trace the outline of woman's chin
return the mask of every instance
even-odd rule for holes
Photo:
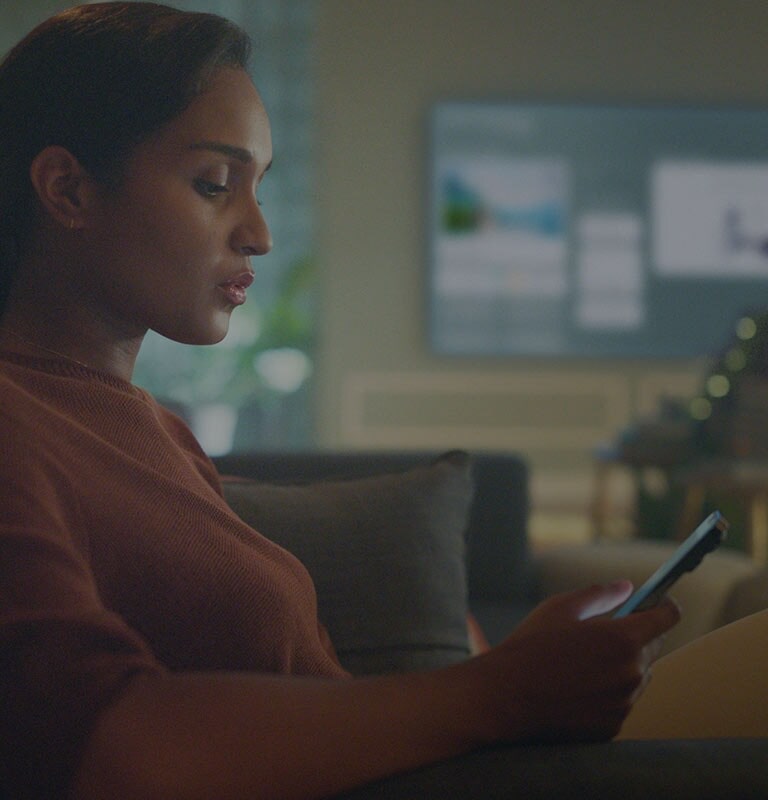
[[[154,328],[155,332],[173,341],[183,344],[203,346],[219,344],[225,337],[229,331],[230,314],[218,314],[216,319],[207,324],[188,328],[184,330]]]

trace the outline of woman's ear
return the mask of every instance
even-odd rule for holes
[[[40,203],[45,210],[56,222],[69,229],[81,228],[85,223],[88,207],[91,186],[88,174],[74,155],[63,146],[53,145],[45,148],[36,155],[30,167],[30,178]]]

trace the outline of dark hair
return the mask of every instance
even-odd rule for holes
[[[30,164],[40,151],[51,144],[66,147],[95,179],[113,187],[119,185],[121,172],[133,148],[179,114],[203,91],[214,70],[226,66],[246,69],[250,52],[249,37],[235,24],[214,14],[187,12],[148,2],[108,2],[74,7],[43,22],[14,47],[0,65],[0,314],[10,286],[18,254],[32,231],[37,213],[37,204],[29,176]]]

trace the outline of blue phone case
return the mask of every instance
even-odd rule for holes
[[[672,584],[683,574],[694,569],[701,561],[705,555],[718,547],[725,538],[729,524],[719,511],[714,511],[705,519],[658,570],[613,613],[614,618],[624,617],[633,612],[651,607],[660,601]]]

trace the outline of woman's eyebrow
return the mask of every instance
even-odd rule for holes
[[[252,153],[244,148],[215,141],[206,141],[196,142],[189,146],[191,150],[207,150],[220,153],[236,159],[245,164],[253,163],[254,157]],[[261,173],[262,177],[272,167],[272,161],[270,160]]]
[[[208,150],[220,153],[236,159],[244,163],[251,163],[254,159],[253,154],[245,148],[214,141],[202,141],[191,144],[189,149],[196,150]]]

